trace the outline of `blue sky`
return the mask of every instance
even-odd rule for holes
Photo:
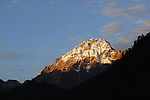
[[[105,39],[110,42],[115,49],[119,49],[123,50],[131,46],[136,37],[141,34],[150,31],[150,0],[0,0],[0,78],[4,80],[11,79],[16,79],[20,81],[36,76],[41,71],[44,66],[52,63],[54,59],[58,57],[62,54],[70,50],[83,41],[92,38],[101,38]]]

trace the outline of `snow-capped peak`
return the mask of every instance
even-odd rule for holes
[[[72,69],[74,69],[78,70],[82,68],[83,67],[88,66],[88,70],[92,67],[93,67],[97,64],[111,64],[112,62],[113,61],[121,58],[122,54],[122,51],[118,50],[114,50],[111,46],[109,42],[108,42],[103,39],[96,38],[92,38],[92,39],[85,41],[80,44],[70,51],[62,55],[54,61],[54,64],[47,66],[46,66],[42,72],[51,72],[56,69],[56,70],[60,70],[64,72],[66,72]]]

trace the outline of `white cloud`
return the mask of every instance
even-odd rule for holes
[[[100,31],[106,33],[116,33],[121,31],[122,29],[122,23],[118,22],[113,22],[106,24],[102,26]]]
[[[128,32],[130,34],[121,34],[120,31],[122,31],[122,23],[118,22],[113,22],[105,25],[101,27],[101,31],[107,33],[111,33],[109,34],[105,34],[103,35],[104,37],[107,36],[106,38],[110,37],[112,39],[112,43],[115,48],[119,49],[123,49],[128,48],[133,45],[134,41],[136,40],[139,35],[146,33],[150,31],[150,18],[141,19],[137,21],[134,23],[132,24],[136,24],[136,27],[135,27]],[[143,5],[134,5],[124,8],[119,5],[115,2],[107,2],[107,4],[105,4],[101,10],[101,14],[106,15],[104,16],[116,17],[133,18],[137,17],[141,17],[149,15],[150,10],[149,6]]]
[[[11,52],[13,51],[9,52],[0,52],[0,60],[22,60],[26,59],[24,60],[28,59],[32,59],[37,55],[33,54],[24,54],[16,52]]]
[[[21,57],[22,56],[18,53],[10,52],[3,52],[5,53],[0,53],[0,59],[4,60],[17,59]]]
[[[146,34],[146,33],[150,32],[150,19],[146,18],[148,19],[141,19],[135,22],[135,23],[137,26],[132,29],[129,33],[130,34],[124,34],[123,36],[123,34],[116,37],[115,41],[114,42],[116,48],[122,48],[120,49],[126,48],[133,45],[134,42],[137,38],[139,36],[142,34]]]
[[[148,6],[142,5],[135,5],[131,7],[127,8],[121,8],[117,7],[117,3],[116,5],[115,3],[110,5],[109,2],[108,5],[107,3],[105,7],[104,5],[104,7],[101,11],[102,14],[108,16],[114,17],[118,17],[119,16],[128,18],[137,17],[141,16],[148,15],[150,11],[150,8]]]
[[[77,36],[72,36],[68,38],[69,40],[74,41],[82,41],[86,38],[85,37]]]
[[[112,41],[112,46],[115,48],[113,49],[124,50],[130,47],[131,45],[129,44],[133,43],[129,40],[123,37],[116,39],[116,41]]]
[[[141,19],[135,22],[135,24],[139,25],[134,28],[132,30],[133,33],[142,34],[149,32],[150,32],[150,18],[144,18],[146,19]]]
[[[21,0],[12,0],[12,3],[16,4],[17,3]]]
[[[145,33],[150,32],[150,27],[138,26],[140,27],[135,27],[132,31],[132,32],[140,34],[144,34]]]
[[[140,27],[136,27],[132,29],[129,33],[130,34],[126,34],[122,35],[124,34],[118,36],[118,37],[115,38],[114,43],[115,47],[120,49],[124,49],[132,46],[134,42],[137,38],[139,36],[142,34],[145,34],[150,31],[150,27],[138,26]]]
[[[118,37],[117,40],[118,41],[121,43],[129,43],[130,42],[129,38],[123,37]]]
[[[108,2],[103,6],[106,7],[106,6],[110,8],[118,6],[118,3],[116,2],[114,2],[110,1],[112,2]]]
[[[136,24],[140,24],[146,27],[150,26],[150,18],[144,18],[146,19],[141,19],[134,23]]]
[[[115,38],[113,42],[113,45],[116,49],[120,49],[124,50],[132,46],[133,46],[134,41],[136,40],[139,35],[142,35],[140,33],[136,33],[132,32],[128,34],[123,34]]]

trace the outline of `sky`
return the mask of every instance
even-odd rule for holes
[[[0,0],[0,79],[6,80],[11,79],[20,80],[18,81],[23,82],[24,80],[32,78],[39,74],[44,67],[45,66],[53,63],[54,60],[62,54],[69,51],[82,42],[91,38],[101,38],[106,40],[111,43],[112,47],[115,49],[124,50],[132,46],[135,39],[140,35],[150,31],[150,0]]]

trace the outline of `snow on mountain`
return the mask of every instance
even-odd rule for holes
[[[47,73],[51,72],[55,70],[59,70],[63,72],[67,72],[71,70],[72,69],[77,70],[75,71],[80,71],[81,68],[86,68],[84,69],[88,70],[93,67],[97,65],[104,64],[111,64],[112,62],[121,58],[124,51],[119,50],[115,50],[111,47],[110,43],[104,40],[105,39],[93,38],[92,39],[85,41],[84,41],[80,44],[70,51],[62,55],[54,61],[54,64],[46,66],[43,70],[42,73]]]

